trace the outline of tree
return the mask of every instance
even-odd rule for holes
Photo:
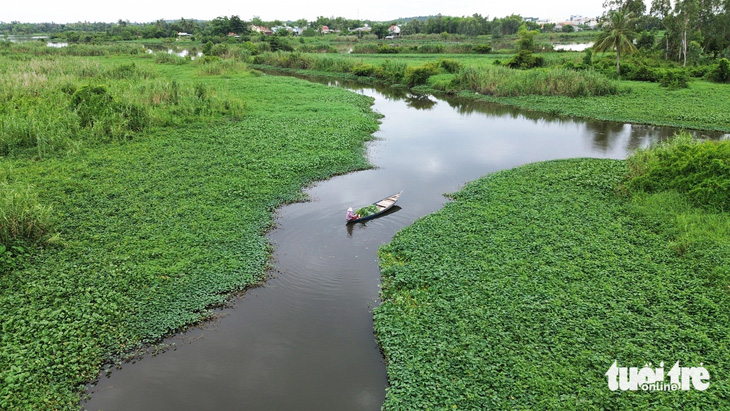
[[[605,0],[603,3],[603,7],[607,9],[611,9],[620,10],[626,13],[633,13],[635,17],[639,17],[643,15],[646,11],[646,6],[643,0]]]
[[[519,50],[526,50],[530,52],[534,50],[535,46],[534,37],[540,32],[536,30],[528,30],[526,25],[523,24],[518,31],[518,39],[516,42]]]
[[[224,16],[222,17],[218,17],[211,22],[211,34],[215,36],[226,36],[230,31],[230,23],[228,17]]]
[[[626,53],[630,54],[637,50],[633,42],[635,35],[633,28],[635,21],[633,13],[620,10],[611,10],[602,25],[603,31],[599,34],[593,47],[596,52],[604,52],[608,50],[616,50],[617,58],[617,74],[620,74],[620,58],[622,53]]]
[[[668,58],[669,48],[669,37],[668,32],[673,18],[670,0],[652,0],[651,7],[651,14],[661,19],[663,25],[665,29],[665,60],[669,59]]]
[[[241,35],[241,34],[245,34],[246,30],[247,32],[246,27],[244,23],[240,18],[238,15],[232,15],[229,20],[229,27],[231,32]]]
[[[699,5],[697,0],[686,0],[682,1],[678,1],[675,6],[675,12],[679,20],[681,29],[681,56],[683,60],[683,66],[686,66],[687,60],[688,37],[687,36],[688,31],[692,29],[692,25],[695,21],[698,13]]]
[[[372,27],[371,33],[377,35],[378,39],[382,39],[388,35],[389,26],[385,24],[376,24],[376,25]]]

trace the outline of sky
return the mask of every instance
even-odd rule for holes
[[[230,0],[197,1],[183,0],[135,0],[113,1],[83,0],[35,0],[28,3],[16,0],[3,0],[4,5],[0,8],[0,22],[17,21],[31,23],[45,22],[66,23],[83,21],[96,22],[116,22],[121,19],[133,22],[151,22],[159,19],[172,20],[180,18],[210,20],[220,16],[237,15],[244,20],[251,20],[255,15],[265,21],[306,19],[311,22],[319,16],[381,21],[407,17],[441,14],[451,16],[465,16],[477,13],[490,18],[518,14],[524,17],[548,18],[554,20],[565,20],[571,15],[581,15],[595,18],[603,13],[602,0],[559,0],[555,1],[537,0],[451,0],[374,0],[360,1],[306,0],[252,1]]]

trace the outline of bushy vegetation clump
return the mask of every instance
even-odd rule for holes
[[[49,206],[40,203],[35,186],[4,181],[0,185],[0,244],[4,251],[19,243],[33,243],[43,240],[50,234],[52,229],[51,210]]]
[[[682,133],[667,141],[645,149],[639,149],[628,159],[630,178],[627,183],[628,189],[639,190],[651,193],[673,190],[686,195],[695,206],[705,207],[718,211],[730,211],[730,140],[710,141],[699,141],[693,138],[687,133]]]
[[[578,97],[611,95],[618,93],[618,86],[616,82],[597,72],[583,71],[579,72],[560,68],[554,69],[521,71],[498,66],[484,66],[480,67],[467,67],[460,71],[453,81],[459,87],[475,91],[479,93],[494,96],[516,96],[533,95]]]
[[[404,75],[404,80],[406,84],[410,87],[426,84],[428,78],[439,73],[438,65],[434,63],[427,63],[420,66],[410,66],[406,67]]]
[[[726,58],[722,58],[712,70],[708,72],[707,76],[709,80],[720,83],[726,83],[730,82],[730,61]]]

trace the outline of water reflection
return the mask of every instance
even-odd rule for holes
[[[203,56],[203,52],[198,50],[196,47],[188,48],[182,48],[175,46],[169,47],[171,46],[156,44],[150,44],[145,46],[147,54],[153,54],[156,52],[165,52],[176,55],[180,57],[190,57],[191,60],[194,60]]]
[[[561,44],[557,44],[553,45],[554,50],[577,51],[583,51],[593,46],[595,42],[591,42],[587,43],[583,43]]]
[[[419,110],[428,110],[434,107],[438,102],[427,95],[412,94],[408,94],[404,99],[407,106]]]

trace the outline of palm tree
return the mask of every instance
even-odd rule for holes
[[[636,34],[633,30],[635,20],[632,12],[625,12],[622,10],[613,10],[609,12],[608,17],[602,25],[604,31],[599,34],[593,47],[596,52],[602,52],[615,49],[617,54],[617,74],[620,74],[620,58],[622,53],[626,53],[630,54],[637,50],[636,46],[632,43]]]

